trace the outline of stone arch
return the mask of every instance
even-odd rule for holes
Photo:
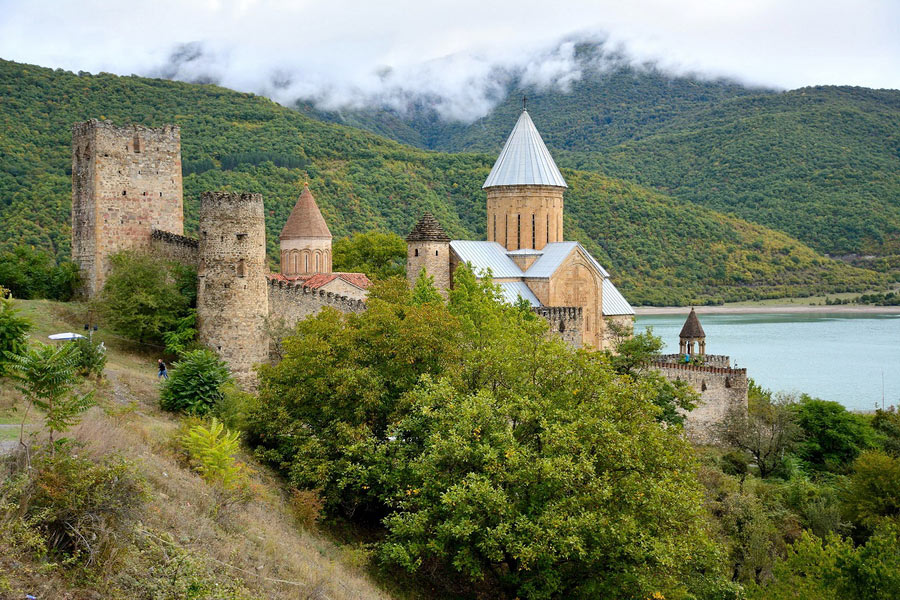
[[[303,268],[302,273],[310,273],[310,250],[304,250],[301,254],[301,258],[303,262]]]
[[[316,250],[314,254],[315,272],[317,273],[322,272],[321,269],[322,254],[321,250]]]

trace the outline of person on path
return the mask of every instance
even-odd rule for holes
[[[158,379],[163,378],[167,380],[168,378],[167,370],[166,365],[162,359],[158,359]]]

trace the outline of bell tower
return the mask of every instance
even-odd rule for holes
[[[693,307],[688,316],[680,333],[679,353],[686,356],[702,358],[706,354],[705,341],[705,333]]]

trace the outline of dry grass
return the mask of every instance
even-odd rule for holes
[[[130,549],[120,568],[128,573],[108,572],[106,583],[140,577],[153,553],[140,546],[142,539],[157,549],[157,553],[188,556],[205,570],[206,576],[221,582],[224,588],[243,587],[248,594],[211,597],[350,599],[389,598],[364,575],[364,566],[350,564],[350,554],[318,533],[301,527],[291,504],[289,495],[275,475],[251,460],[253,498],[246,504],[215,514],[213,488],[181,463],[170,441],[180,425],[176,418],[157,409],[158,392],[153,355],[126,351],[112,341],[105,381],[98,386],[99,402],[68,435],[82,443],[81,453],[96,458],[118,453],[134,461],[148,484],[149,499],[136,534],[136,546]],[[33,585],[26,591],[42,598],[90,598],[96,596],[83,582],[75,588],[57,571],[40,573],[38,568],[21,568],[21,578],[6,581],[15,590],[20,585]],[[78,307],[57,308],[53,303],[38,301],[26,303],[27,314],[38,323],[35,338],[71,324]],[[9,410],[15,403],[16,395],[0,380],[0,404]]]

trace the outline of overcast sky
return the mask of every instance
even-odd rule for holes
[[[530,83],[563,87],[582,74],[572,59],[572,39],[605,39],[636,62],[653,61],[671,72],[733,77],[748,83],[789,89],[813,84],[843,84],[900,89],[900,0],[561,0],[538,2],[527,0],[156,0],[149,2],[122,0],[82,0],[76,1],[0,0],[0,58],[68,69],[213,80],[231,88],[266,94],[284,103],[296,98],[308,98],[327,108],[396,101],[409,92],[428,93],[448,118],[471,119],[483,115],[497,98],[499,73],[514,72]]]

